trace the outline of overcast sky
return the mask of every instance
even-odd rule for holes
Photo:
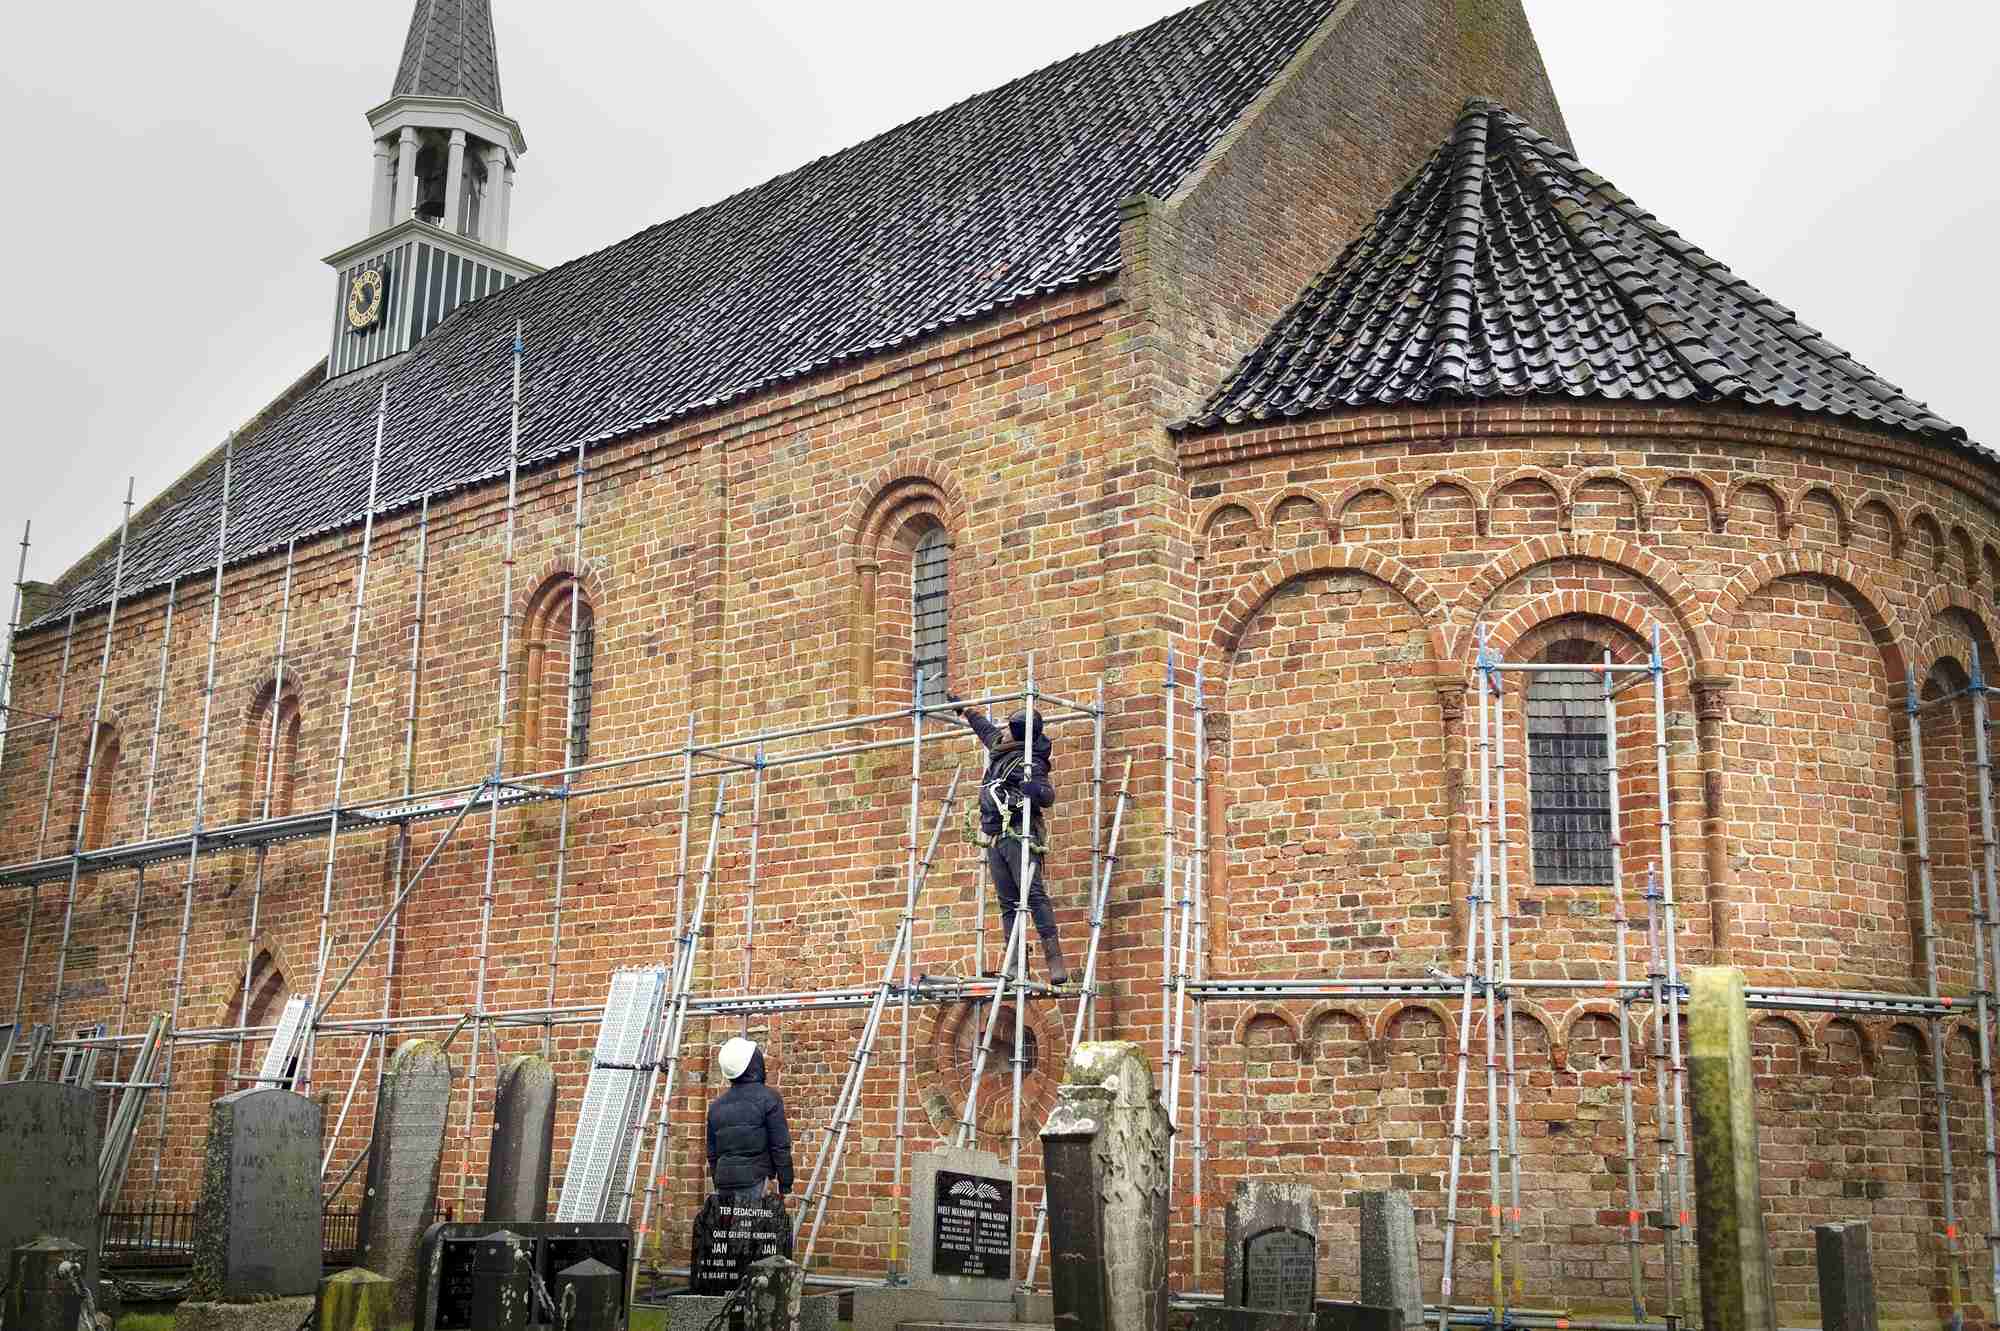
[[[270,0],[110,0],[107,4],[8,5],[0,19],[0,124],[8,125],[8,202],[0,212],[0,398],[7,415],[0,549],[34,520],[30,578],[52,578],[114,528],[128,473],[144,503],[324,354],[333,280],[321,257],[365,235],[370,159],[364,112],[388,94],[412,0],[349,0],[338,8]],[[1582,159],[1692,240],[1978,439],[2000,443],[2000,397],[1986,377],[1996,305],[2000,5],[1960,0],[1525,0]],[[549,266],[1182,8],[1175,0],[1018,0],[964,5],[924,0],[737,0],[724,4],[494,0],[505,100],[529,140],[515,195],[511,249]]]

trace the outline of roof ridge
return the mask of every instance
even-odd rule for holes
[[[1469,360],[1462,343],[1471,336],[1477,299],[1475,276],[1479,253],[1484,246],[1485,221],[1483,199],[1487,175],[1487,117],[1469,100],[1454,129],[1450,150],[1452,155],[1449,212],[1445,228],[1441,278],[1434,300],[1433,338],[1446,338],[1454,329],[1460,336],[1452,341],[1428,375],[1431,391],[1462,389],[1469,378]]]

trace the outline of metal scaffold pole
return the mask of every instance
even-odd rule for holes
[[[1178,702],[1178,683],[1174,648],[1168,648],[1164,689],[1165,713],[1164,725],[1163,826],[1162,916],[1160,1064],[1165,1067],[1171,1055],[1171,1028],[1174,979],[1174,893],[1177,811],[1175,784],[1177,773],[1176,741]]]
[[[754,760],[744,916],[745,940],[740,982],[741,991],[746,995],[751,992],[755,970],[754,963],[756,947],[757,901],[761,862],[761,842],[766,769],[764,750],[760,745]],[[750,1015],[745,1013],[741,1022],[741,1032],[747,1039],[750,1029]]]
[[[167,1030],[169,1039],[164,1062],[157,1132],[151,1166],[150,1191],[157,1198],[165,1136],[172,1091],[180,1011],[185,992],[186,965],[206,808],[206,786],[212,735],[216,669],[220,637],[223,581],[226,559],[235,440],[231,435],[224,448],[215,561],[210,599],[209,636],[202,699],[202,716],[197,747],[196,775],[179,932]]]
[[[420,502],[415,560],[412,627],[403,729],[403,750],[401,762],[401,797],[410,799],[414,784],[418,707],[422,674],[422,648],[427,609],[430,495],[426,494]],[[380,1010],[385,1024],[393,1011],[399,937],[400,907],[392,907],[388,914],[388,929]],[[411,849],[411,830],[408,821],[398,823],[391,884],[400,890]],[[377,1042],[377,1084],[378,1098],[388,1062],[387,1037],[385,1033]]]
[[[904,1189],[908,1131],[909,1076],[912,1040],[910,990],[914,944],[914,919],[918,896],[917,838],[920,824],[921,751],[925,708],[925,679],[922,669],[914,669],[908,818],[906,836],[905,895],[899,942],[903,964],[898,1036],[899,1044],[892,1184],[893,1210],[888,1266],[892,1276],[900,1276],[901,1240],[907,1207]],[[953,790],[959,777],[954,773]],[[817,1238],[817,1221],[812,1238]],[[889,979],[885,975],[885,995]],[[748,958],[746,954],[746,991]]]
[[[568,645],[566,676],[563,763],[566,772],[587,755],[578,754],[578,653],[580,637],[580,599],[583,574],[583,546],[586,517],[586,486],[588,471],[587,436],[579,438],[575,471],[568,607]],[[562,781],[558,806],[558,836],[553,888],[546,1002],[553,1009],[556,1000],[571,831],[571,779],[566,775]],[[553,1055],[550,1029],[544,1028],[544,1057]]]
[[[1501,872],[1489,856],[1485,889],[1482,894],[1484,919],[1482,979],[1486,1041],[1485,1076],[1489,1178],[1488,1213],[1490,1276],[1490,1312],[1495,1326],[1505,1325],[1507,1309],[1503,1270],[1504,1236],[1502,1150],[1503,1144],[1499,1108],[1500,1061],[1498,1054],[1499,1017],[1496,1006],[1496,889]],[[1497,741],[1506,724],[1500,702],[1498,675],[1491,670],[1492,658],[1482,631],[1480,688],[1492,727],[1494,743],[1489,744],[1486,768],[1498,768]],[[1495,819],[1498,862],[1504,866],[1507,856],[1504,832]],[[1482,771],[1482,803],[1489,797],[1487,773]],[[1482,811],[1482,820],[1494,820],[1494,805],[1488,804]],[[1489,718],[1482,717],[1483,733]],[[1494,772],[1496,783],[1505,781]]]
[[[59,1033],[66,964],[71,941],[82,851],[88,838],[93,789],[103,734],[103,714],[123,585],[124,569],[136,481],[128,479],[103,641],[99,673],[90,724],[86,734],[85,762],[73,835],[61,941],[56,957],[55,978],[49,1001],[51,1034]]]
[[[1634,1321],[1646,1321],[1643,1277],[1642,1216],[1639,1199],[1631,1031],[1635,993],[1630,987],[1628,952],[1630,925],[1623,867],[1624,832],[1618,751],[1618,712],[1609,651],[1605,651],[1602,681],[1606,745],[1605,762],[1610,830],[1609,848],[1617,959],[1617,1008],[1620,1086],[1625,1166],[1626,1230],[1630,1296]]]
[[[334,943],[334,866],[340,847],[340,802],[346,795],[348,760],[354,739],[354,682],[362,661],[362,616],[368,607],[368,559],[374,550],[374,518],[382,484],[382,439],[388,430],[388,383],[376,403],[376,438],[374,456],[368,465],[368,516],[362,520],[362,550],[354,571],[354,608],[348,617],[348,680],[340,692],[340,742],[334,751],[334,787],[331,810],[326,819],[326,864],[320,876],[320,941],[312,956],[312,1019],[301,1032],[306,1042],[298,1060],[298,1079],[293,1083],[301,1096],[312,1093],[314,1030],[321,1016],[320,994]]]
[[[140,840],[150,837],[157,787],[158,764],[178,586],[178,578],[169,579],[165,596],[164,619],[156,682],[140,827]],[[137,939],[145,891],[146,867],[141,865],[135,872],[134,891],[128,925],[125,960],[114,1036],[123,1037],[129,1016],[131,990],[135,967]],[[113,1071],[115,1079],[118,1063],[114,1051]],[[6,1064],[0,1060],[0,1071]]]
[[[1459,1188],[1464,1155],[1466,1106],[1470,1064],[1470,1045],[1476,992],[1482,987],[1478,971],[1481,912],[1490,869],[1492,830],[1489,823],[1491,766],[1488,701],[1485,676],[1486,655],[1484,626],[1477,633],[1478,651],[1471,683],[1477,702],[1475,753],[1479,784],[1476,851],[1467,900],[1464,961],[1460,990],[1461,1008],[1457,1038],[1457,1057],[1447,1176],[1447,1191],[1439,1304],[1448,1308],[1452,1304],[1459,1210]]]
[[[273,815],[277,773],[281,758],[282,731],[281,726],[287,663],[287,643],[295,570],[296,538],[287,542],[274,659],[273,680],[261,802],[262,817],[268,818]],[[261,907],[268,863],[269,845],[260,845],[257,850],[246,935],[242,983],[237,1015],[245,1024],[249,1021],[251,988],[261,922]],[[234,1079],[242,1081],[244,1041],[237,1041],[234,1058]]]
[[[1509,833],[1509,772],[1506,712],[1499,674],[1494,672],[1492,688],[1495,714],[1496,827],[1500,851],[1497,862],[1499,967],[1498,976],[1504,1055],[1504,1123],[1508,1197],[1500,1235],[1507,1246],[1509,1296],[1502,1309],[1521,1306],[1524,1292],[1521,1265],[1521,1183],[1519,1117],[1519,1086],[1516,1055],[1515,997],[1512,967],[1512,903],[1509,873],[1513,847]],[[1501,1183],[1496,1179],[1493,1190],[1497,1201]]]
[[[1974,763],[1978,794],[1978,840],[1980,857],[1974,889],[1976,988],[1980,1097],[1984,1129],[1988,1275],[1993,1311],[2000,1316],[2000,1134],[1996,1134],[1992,1041],[1993,985],[2000,976],[2000,948],[1996,948],[1996,929],[2000,929],[2000,866],[1996,846],[1989,706],[1981,656],[1975,643],[1972,652],[1969,690],[1974,734]]]
[[[71,608],[67,616],[57,681],[55,708],[52,718],[37,843],[37,859],[44,853],[53,802],[54,786],[68,678],[78,612]],[[26,989],[38,916],[40,885],[38,881],[30,885],[30,902],[26,920],[14,996],[13,1015],[5,1061],[0,1061],[0,1078],[11,1076],[14,1040],[19,1037],[27,1018]]]
[[[24,523],[11,612],[8,621],[7,645],[4,656],[0,656],[0,757],[4,757],[7,736],[13,728],[12,687],[16,654],[25,602],[25,576],[30,546],[31,521]]]
[[[521,325],[517,322],[512,350],[508,461],[504,524],[495,718],[488,789],[488,835],[485,849],[477,959],[471,1011],[472,1049],[468,1064],[463,1132],[467,1157],[460,1160],[458,1195],[462,1206],[469,1181],[469,1157],[483,1043],[486,1037],[486,992],[490,961],[491,927],[495,904],[500,802],[505,774],[515,611],[514,580],[518,498],[522,369],[524,345]]]
[[[1928,790],[1922,733],[1922,703],[1914,670],[1906,671],[1906,712],[1909,737],[1913,829],[1919,894],[1921,941],[1927,997],[1939,999],[1938,933],[1935,920],[1933,875],[1929,841]],[[1944,1040],[1947,1032],[1940,1018],[1933,1014],[1927,1021],[1937,1134],[1940,1154],[1944,1249],[1952,1329],[1956,1331],[1963,1325],[1962,1255],[1959,1248],[1950,1121],[1951,1096],[1946,1071]]]
[[[1023,886],[1016,922],[1029,914],[1029,888],[1040,868],[1034,863],[1034,809],[1025,786],[1034,778],[1037,726],[1035,653],[1027,655],[1027,675],[1024,704],[1025,738],[1023,753],[1023,794],[1020,808],[1021,828],[1021,868],[1019,879]],[[1009,1160],[1009,1176],[1018,1179],[1021,1138],[1022,1092],[1025,1064],[1025,1027],[1027,966],[1025,936],[1020,954],[1014,1010],[1014,1041],[1011,1059],[1011,1090]],[[1018,1258],[1010,1254],[1009,1280],[1019,1275],[1011,1264]],[[1016,1189],[1013,1206],[1020,1207],[1022,1190]],[[1010,1217],[1014,1232],[1018,1232],[1019,1216]]]
[[[1666,972],[1666,1012],[1668,1045],[1673,1086],[1672,1104],[1677,1206],[1674,1227],[1668,1231],[1668,1246],[1678,1248],[1692,1219],[1690,1199],[1692,1195],[1691,1162],[1686,1121],[1686,1065],[1683,1057],[1680,1009],[1682,989],[1678,968],[1678,930],[1675,885],[1669,751],[1664,681],[1665,671],[1661,630],[1653,626],[1649,664],[1654,703],[1654,764],[1659,826],[1659,879]],[[1694,1263],[1681,1262],[1684,1302],[1690,1310],[1698,1307]]]
[[[1194,870],[1193,914],[1194,918],[1193,979],[1197,984],[1206,978],[1208,833],[1207,774],[1208,752],[1207,708],[1202,667],[1197,666],[1194,678],[1193,866]],[[1194,1020],[1192,1078],[1193,1151],[1192,1156],[1193,1226],[1192,1234],[1193,1280],[1196,1290],[1202,1287],[1204,1235],[1204,1171],[1206,1148],[1204,1129],[1205,1037],[1207,1010],[1198,996],[1193,1005]]]

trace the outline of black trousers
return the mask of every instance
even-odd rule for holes
[[[987,863],[1001,908],[1002,947],[1011,936],[1014,916],[1021,907],[1021,886],[1019,881],[1022,862],[1022,845],[1016,837],[1000,837],[987,851]],[[1056,921],[1044,887],[1043,856],[1030,852],[1032,879],[1028,889],[1026,905],[1037,933],[1047,936],[1056,933]]]

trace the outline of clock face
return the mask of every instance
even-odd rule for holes
[[[379,266],[364,269],[354,277],[350,285],[346,306],[346,318],[352,331],[363,332],[378,324],[382,314],[385,291],[384,274]]]

